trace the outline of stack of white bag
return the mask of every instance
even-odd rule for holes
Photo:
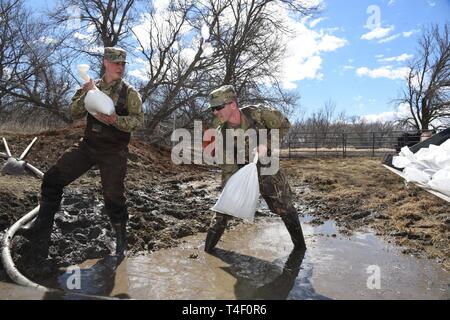
[[[413,154],[407,146],[402,148],[398,156],[394,156],[392,162],[395,167],[403,169],[405,179],[409,182],[415,182],[440,192],[450,197],[450,139],[438,146],[430,144],[428,148],[422,148]]]
[[[114,104],[111,98],[107,95],[101,91],[95,86],[94,89],[88,91],[85,97],[84,101],[86,110],[91,114],[95,115],[98,113],[102,113],[107,115],[111,115],[115,111]],[[84,81],[89,82],[90,78],[87,73],[90,69],[89,65],[83,64],[77,65],[77,68],[80,76]]]

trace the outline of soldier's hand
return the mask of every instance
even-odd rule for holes
[[[263,144],[262,144],[258,145],[258,146],[255,151],[259,154],[258,155],[260,158],[266,156],[267,152],[267,146]]]
[[[91,79],[90,81],[85,83],[82,88],[83,93],[84,92],[88,92],[90,90],[94,89],[95,87],[94,81]]]
[[[97,113],[94,117],[101,122],[102,122],[109,125],[116,123],[117,119],[117,115],[115,112],[109,116],[105,114],[99,113]]]

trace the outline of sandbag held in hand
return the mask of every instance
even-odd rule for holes
[[[111,115],[115,111],[114,104],[111,98],[96,87],[93,89],[88,91],[85,97],[84,101],[86,110],[93,115],[98,113],[102,113],[107,115]],[[87,73],[89,69],[89,65],[82,64],[77,66],[78,71],[80,76],[84,81],[89,82],[90,78]]]
[[[258,202],[260,193],[257,168],[256,164],[258,160],[258,155],[257,152],[252,163],[248,164],[235,173],[234,175],[230,177],[216,203],[211,210],[226,214],[253,222],[257,204]]]

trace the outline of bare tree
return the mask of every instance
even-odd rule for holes
[[[49,25],[56,27],[64,38],[68,40],[64,42],[66,48],[76,57],[81,53],[91,58],[93,70],[97,70],[98,74],[102,75],[104,71],[101,61],[103,54],[103,47],[110,47],[120,45],[127,47],[131,28],[136,19],[136,13],[135,6],[138,0],[60,0],[57,6],[48,13],[49,18]]]
[[[441,29],[438,25],[434,25],[429,29],[424,32],[419,42],[419,52],[417,58],[410,64],[408,74],[406,80],[406,88],[403,92],[403,97],[398,102],[407,104],[410,110],[410,115],[401,120],[401,124],[408,124],[414,127],[419,131],[424,131],[428,130],[432,127],[437,129],[442,125],[436,123],[436,120],[442,121],[450,118],[450,42],[449,25],[447,24]]]
[[[165,13],[165,19],[160,19],[160,14],[151,6],[145,22],[148,28],[146,37],[136,35],[147,64],[147,76],[149,80],[143,83],[141,92],[144,101],[148,102],[150,117],[147,127],[152,130],[162,121],[175,113],[183,115],[184,122],[188,123],[194,116],[201,116],[207,94],[215,87],[225,84],[233,84],[237,91],[241,104],[266,102],[278,107],[287,113],[297,104],[298,96],[283,90],[279,82],[279,73],[284,53],[286,36],[289,31],[285,24],[274,12],[275,5],[284,6],[293,12],[302,15],[311,13],[315,8],[295,6],[293,1],[254,1],[250,0],[228,1],[208,1],[195,4],[189,1],[180,1],[173,2]],[[207,36],[200,37],[206,31]],[[180,46],[186,42],[190,45]],[[191,54],[186,56],[187,50]]]
[[[22,1],[2,1],[0,5],[2,18],[0,22],[0,95],[2,111],[30,117],[34,115],[36,111],[43,111],[67,122],[71,121],[67,115],[67,95],[70,85],[61,72],[58,61],[63,58],[58,51],[60,43],[51,36],[51,32],[45,26],[34,20],[24,7]]]

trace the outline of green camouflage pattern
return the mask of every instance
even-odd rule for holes
[[[258,105],[254,105],[246,106],[240,109],[241,115],[241,122],[239,127],[234,128],[237,139],[244,134],[247,129],[251,128],[253,123],[256,129],[279,129],[280,134],[279,135],[280,141],[287,133],[291,126],[289,120],[278,110],[269,106],[260,104]],[[220,165],[222,172],[222,183],[224,186],[226,182],[241,166],[233,162],[231,158],[234,155],[229,155],[223,152],[224,159]],[[222,131],[224,139],[225,139],[224,129],[230,129],[231,127],[226,124],[222,124],[215,116],[212,121],[212,127]],[[246,163],[249,163],[248,146],[248,140],[247,138],[245,148],[236,152],[237,156],[241,152],[245,152]],[[267,140],[267,148],[269,152],[271,150],[270,133]],[[245,113],[250,115],[251,119],[248,119],[244,114],[244,109],[246,109]],[[225,152],[226,143],[224,143],[224,150]],[[236,162],[236,157],[233,161]],[[241,130],[235,130],[237,129],[243,129]]]
[[[105,47],[104,50],[104,58],[111,62],[126,62],[126,55],[127,55],[126,51],[120,48],[114,47]]]
[[[306,247],[302,230],[298,215],[293,203],[293,194],[285,175],[280,168],[274,175],[263,175],[259,174],[259,183],[260,193],[266,202],[271,212],[280,215],[290,235],[295,248],[304,248]],[[279,137],[280,139],[288,132],[290,125],[288,119],[281,114],[278,110],[264,105],[258,105],[256,106],[251,106],[240,109],[241,115],[241,122],[239,127],[234,129],[241,129],[239,134],[244,134],[243,132],[249,128],[262,129],[279,129],[280,133]],[[231,216],[220,213],[215,213],[212,219],[205,243],[205,251],[210,250],[219,240]],[[224,186],[229,178],[241,167],[236,164],[222,164],[222,186]],[[228,124],[221,124],[219,120],[214,118],[213,123],[214,128],[224,133],[225,129],[231,129]],[[267,146],[269,153],[271,145],[268,140]],[[226,142],[224,142],[224,151],[226,147]],[[258,164],[258,169],[260,168],[260,164]],[[250,150],[246,147],[247,152]]]
[[[228,103],[236,99],[236,93],[232,85],[226,85],[214,90],[210,93],[208,98],[209,100],[209,108],[210,108],[223,105],[223,104]]]
[[[131,132],[143,126],[144,122],[144,116],[142,108],[142,101],[138,92],[131,86],[127,84],[129,89],[127,94],[126,105],[129,115],[127,116],[117,116],[117,122],[113,126],[122,131],[127,132]],[[118,100],[120,91],[125,80],[118,80],[108,84],[102,79],[97,82],[98,89],[108,95],[113,101],[114,105],[116,105]],[[76,120],[84,117],[87,113],[84,104],[84,100],[86,93],[79,89],[72,99],[71,110],[72,118]]]

